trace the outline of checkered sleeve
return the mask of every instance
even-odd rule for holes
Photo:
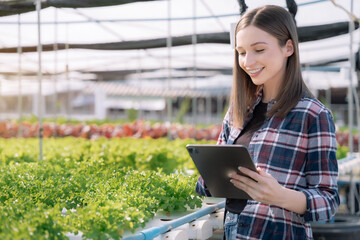
[[[211,194],[208,189],[205,183],[204,182],[203,178],[200,176],[197,181],[195,191],[196,189],[196,192],[200,195],[208,197],[211,197]]]
[[[305,175],[307,183],[307,188],[301,190],[307,196],[307,210],[304,216],[305,221],[320,221],[329,220],[336,212],[340,203],[338,192],[337,184],[338,168],[336,154],[337,148],[337,144],[335,136],[335,129],[333,119],[329,111],[322,109],[319,113],[315,115],[310,124],[308,134],[308,147],[307,158],[305,168]]]
[[[224,118],[222,125],[222,129],[220,133],[217,141],[217,145],[221,145],[226,144],[230,134],[230,122],[231,116],[230,118],[231,113],[231,109],[229,108]]]

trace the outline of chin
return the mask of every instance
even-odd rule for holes
[[[264,84],[264,82],[256,80],[254,80],[252,79],[253,84],[257,86],[260,86]]]

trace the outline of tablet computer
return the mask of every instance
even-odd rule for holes
[[[252,199],[249,195],[243,191],[235,187],[230,181],[229,173],[236,172],[243,175],[237,168],[240,166],[256,171],[256,168],[246,147],[241,145],[222,145],[192,144],[188,144],[186,148],[212,196],[216,197],[238,199]]]

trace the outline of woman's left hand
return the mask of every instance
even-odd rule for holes
[[[238,167],[241,172],[250,177],[243,176],[236,173],[233,173],[230,175],[231,179],[230,181],[234,184],[234,186],[244,191],[251,197],[255,200],[262,203],[267,204],[271,204],[279,206],[281,205],[281,200],[283,196],[285,188],[279,184],[277,180],[268,173],[262,170],[258,167],[257,169],[258,173],[246,168]]]

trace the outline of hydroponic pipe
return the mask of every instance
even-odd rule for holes
[[[158,236],[172,229],[173,229],[197,219],[212,213],[216,211],[225,207],[225,201],[210,206],[199,210],[199,211],[195,212],[179,218],[175,220],[170,221],[162,226],[149,228],[139,232],[131,236],[124,238],[124,240],[148,240],[153,239]]]

